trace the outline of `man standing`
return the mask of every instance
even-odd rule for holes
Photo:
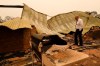
[[[79,16],[76,16],[75,19],[76,20],[76,26],[75,27],[76,27],[76,32],[75,32],[75,45],[78,45],[78,43],[79,43],[79,46],[83,46],[83,40],[82,40],[82,31],[83,31],[83,20],[81,18],[79,18]],[[78,41],[79,41],[79,42]]]

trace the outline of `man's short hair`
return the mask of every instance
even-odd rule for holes
[[[79,17],[80,16],[75,16],[76,21]]]

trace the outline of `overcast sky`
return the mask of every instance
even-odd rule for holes
[[[46,14],[52,16],[56,15],[60,13],[66,13],[72,11],[77,11],[75,10],[80,11],[98,11],[96,12],[100,13],[100,0],[0,0],[0,5],[23,5],[23,3],[24,3],[30,7],[38,11]],[[0,8],[0,16],[2,16],[3,17],[8,15],[9,16],[17,17],[18,15],[20,18],[22,11],[22,9],[20,8],[8,8],[10,9],[6,8]]]

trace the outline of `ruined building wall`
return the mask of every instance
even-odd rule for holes
[[[30,47],[29,44],[29,40],[30,38],[28,34],[31,34],[27,31],[26,30],[28,29],[22,29],[12,30],[6,27],[4,27],[0,26],[0,53],[3,52],[9,52],[20,51],[25,50]]]

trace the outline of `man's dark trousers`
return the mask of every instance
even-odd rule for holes
[[[83,28],[80,32],[79,29],[76,29],[75,36],[75,40],[74,38],[75,42],[75,46],[76,44],[77,46],[79,41],[79,46],[83,46],[82,34]]]

